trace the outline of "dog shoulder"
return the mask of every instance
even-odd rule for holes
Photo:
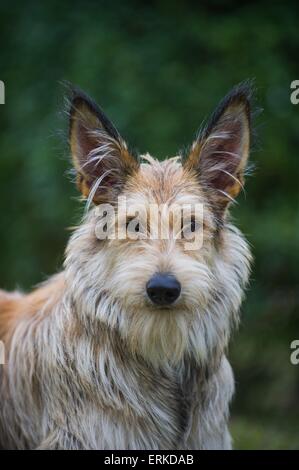
[[[15,316],[18,303],[25,297],[19,292],[8,292],[0,289],[0,339],[4,339],[8,332]]]
[[[19,321],[26,318],[29,319],[37,315],[45,316],[52,313],[54,307],[61,298],[65,288],[65,283],[64,274],[60,273],[52,277],[28,294],[24,294],[20,292],[8,292],[0,289],[0,339],[7,339],[13,331]]]

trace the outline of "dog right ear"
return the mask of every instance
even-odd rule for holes
[[[69,138],[73,162],[77,176],[77,185],[83,196],[90,199],[96,204],[115,199],[121,190],[128,176],[135,172],[138,168],[137,160],[129,153],[126,143],[120,136],[118,132],[102,111],[89,97],[82,92],[75,89],[72,93],[70,111]]]

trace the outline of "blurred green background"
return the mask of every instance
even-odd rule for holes
[[[299,155],[299,107],[290,103],[290,82],[299,78],[298,61],[299,39],[297,9],[286,2],[268,3],[229,1],[202,2],[200,7],[194,3],[162,1],[149,4],[138,2],[72,2],[52,0],[38,3],[29,0],[0,3],[0,79],[6,83],[6,104],[0,107],[0,286],[9,289],[20,287],[27,289],[59,269],[69,234],[66,228],[78,222],[82,209],[76,199],[77,193],[66,174],[70,166],[67,145],[60,132],[66,130],[66,116],[59,112],[63,107],[63,88],[58,81],[66,79],[82,87],[98,101],[133,147],[160,157],[170,156],[190,142],[202,120],[233,85],[247,78],[256,78],[258,105],[265,109],[256,122],[258,140],[251,157],[255,165],[254,175],[247,179],[246,198],[242,196],[233,216],[252,244],[255,260],[251,285],[243,310],[241,330],[234,335],[230,355],[236,377],[237,393],[233,404],[231,427],[237,449],[299,449],[299,367],[290,364],[290,342],[299,338]]]

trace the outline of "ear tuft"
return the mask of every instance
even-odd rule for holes
[[[74,167],[77,173],[77,185],[83,196],[88,198],[97,204],[103,201],[112,200],[121,190],[128,176],[138,169],[138,164],[136,160],[129,152],[126,144],[112,123],[105,115],[99,106],[83,92],[77,88],[72,88],[71,92],[69,118],[69,138]]]

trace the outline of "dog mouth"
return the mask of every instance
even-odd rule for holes
[[[171,313],[171,312],[175,313],[183,309],[183,299],[181,294],[177,300],[171,303],[167,304],[160,304],[153,302],[146,294],[144,297],[144,302],[146,307],[149,311],[153,313],[158,312],[162,314],[163,313]]]
[[[163,306],[152,304],[154,303],[148,303],[148,305],[152,311],[166,312],[175,311],[177,309],[176,305]]]

